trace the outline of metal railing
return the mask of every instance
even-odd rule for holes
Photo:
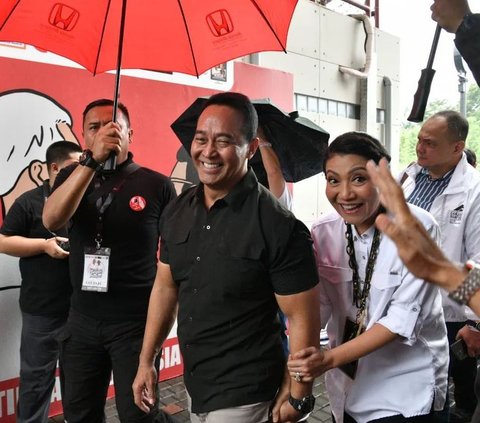
[[[380,0],[372,0],[374,1],[368,0],[361,1],[351,0],[341,0],[341,1],[357,8],[365,12],[368,17],[374,17],[375,27],[379,28],[380,23],[380,19],[379,6]],[[328,5],[330,0],[317,0],[320,4],[324,5]]]

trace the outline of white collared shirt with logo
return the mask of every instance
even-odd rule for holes
[[[429,211],[436,220],[440,228],[441,235],[440,240],[440,245],[445,254],[450,260],[463,264],[469,259],[480,261],[480,173],[467,162],[465,153],[453,172],[450,182],[443,192],[435,198]],[[443,303],[446,322],[461,322],[469,319],[476,319],[476,317],[468,307],[459,305],[449,298],[446,291],[442,290]],[[414,162],[402,174],[406,173],[409,177],[403,182],[402,186],[406,198],[408,198],[415,188],[415,178],[422,168]]]

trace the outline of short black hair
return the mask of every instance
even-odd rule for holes
[[[457,141],[459,140],[466,141],[468,135],[469,129],[469,124],[467,120],[464,116],[458,112],[453,110],[444,110],[436,113],[429,117],[428,120],[439,117],[443,118],[446,120],[449,133],[451,141]]]
[[[84,123],[87,113],[92,109],[96,107],[108,106],[112,106],[112,108],[114,104],[113,100],[107,99],[98,99],[89,103],[85,108],[83,112],[83,118],[82,127]],[[117,104],[118,109],[120,109],[125,117],[128,127],[130,127],[131,126],[129,112],[127,108],[123,103],[119,102]]]
[[[377,165],[382,158],[386,158],[389,163],[391,161],[391,157],[379,140],[364,132],[353,131],[345,133],[335,138],[328,147],[325,156],[323,167],[324,173],[326,169],[326,164],[329,159],[336,154],[345,155],[354,154],[365,158],[368,160],[373,160]]]
[[[53,143],[47,148],[46,153],[46,162],[48,167],[53,163],[60,164],[69,159],[72,153],[81,153],[82,151],[81,147],[76,143],[68,141],[60,141]]]
[[[249,98],[243,94],[235,92],[226,92],[213,95],[208,99],[203,108],[202,113],[208,106],[215,105],[222,105],[230,107],[239,112],[243,117],[244,123],[242,129],[242,133],[250,143],[255,138],[258,127],[258,116],[255,108]]]

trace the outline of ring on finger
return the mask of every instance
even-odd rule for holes
[[[298,372],[295,372],[294,380],[297,382],[301,382],[302,378],[302,375],[301,377],[300,372],[296,371]]]

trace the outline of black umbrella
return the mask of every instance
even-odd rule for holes
[[[297,182],[321,172],[325,153],[328,143],[329,133],[308,119],[299,116],[297,112],[286,114],[277,107],[268,99],[252,100],[252,102],[258,114],[260,124],[279,158],[285,180],[289,182]],[[172,124],[171,127],[185,148],[189,152],[195,133],[197,120],[208,98],[197,98]],[[258,150],[250,163],[260,182],[265,183],[266,179],[265,172]]]

